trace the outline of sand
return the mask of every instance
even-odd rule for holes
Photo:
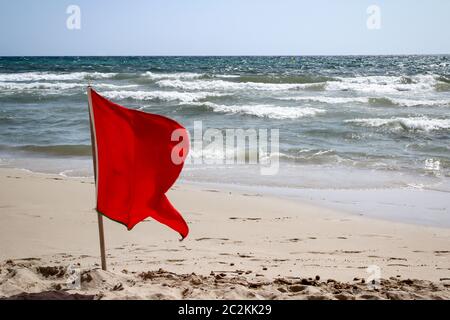
[[[0,297],[26,298],[181,299],[437,299],[450,299],[450,229],[416,225],[368,218],[279,197],[198,185],[178,184],[169,192],[169,198],[189,222],[190,232],[188,238],[181,242],[177,233],[150,219],[139,224],[130,232],[121,225],[105,219],[108,271],[100,270],[97,219],[94,208],[94,184],[91,178],[66,178],[61,176],[30,173],[22,170],[0,169]]]

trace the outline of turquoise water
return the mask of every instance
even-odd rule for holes
[[[280,128],[280,172],[274,176],[261,176],[257,167],[249,165],[234,166],[218,165],[187,165],[182,177],[187,180],[301,188],[370,188],[403,187],[426,188],[450,191],[448,180],[450,176],[450,56],[350,56],[341,57],[47,57],[0,58],[0,166],[18,167],[36,171],[61,173],[66,175],[83,176],[91,174],[86,88],[89,83],[101,94],[113,101],[128,107],[165,115],[175,119],[191,130],[195,120],[203,120],[203,128]]]

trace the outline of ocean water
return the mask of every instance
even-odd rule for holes
[[[128,107],[172,117],[192,131],[194,121],[203,120],[203,128],[263,128],[280,130],[280,168],[277,175],[262,176],[258,166],[217,164],[187,165],[181,178],[191,181],[302,189],[345,189],[415,188],[450,192],[450,56],[266,57],[0,57],[0,166],[22,168],[34,171],[58,173],[70,176],[88,176],[92,174],[86,88],[89,83],[101,94],[113,101]],[[203,156],[221,158],[224,154],[210,153]]]

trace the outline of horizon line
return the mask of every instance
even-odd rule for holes
[[[56,57],[339,57],[362,56],[372,57],[395,56],[450,56],[450,53],[401,53],[397,54],[393,53],[394,54],[307,54],[303,55],[287,54],[263,54],[259,55],[255,54],[217,55],[206,55],[201,54],[197,55],[169,54],[165,55],[161,54],[155,55],[147,55],[133,54],[125,55],[121,54],[117,55],[0,55],[0,58],[14,58],[29,57],[33,58]]]

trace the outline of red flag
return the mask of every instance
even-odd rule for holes
[[[89,87],[88,93],[91,123],[91,131],[93,135],[94,169],[96,177],[97,199],[97,211],[111,219],[123,224],[130,230],[138,223],[146,218],[151,217],[177,231],[184,239],[189,231],[188,226],[180,214],[170,203],[165,194],[177,179],[182,169],[189,147],[189,141],[186,129],[175,121],[162,116],[126,108],[107,100]]]

